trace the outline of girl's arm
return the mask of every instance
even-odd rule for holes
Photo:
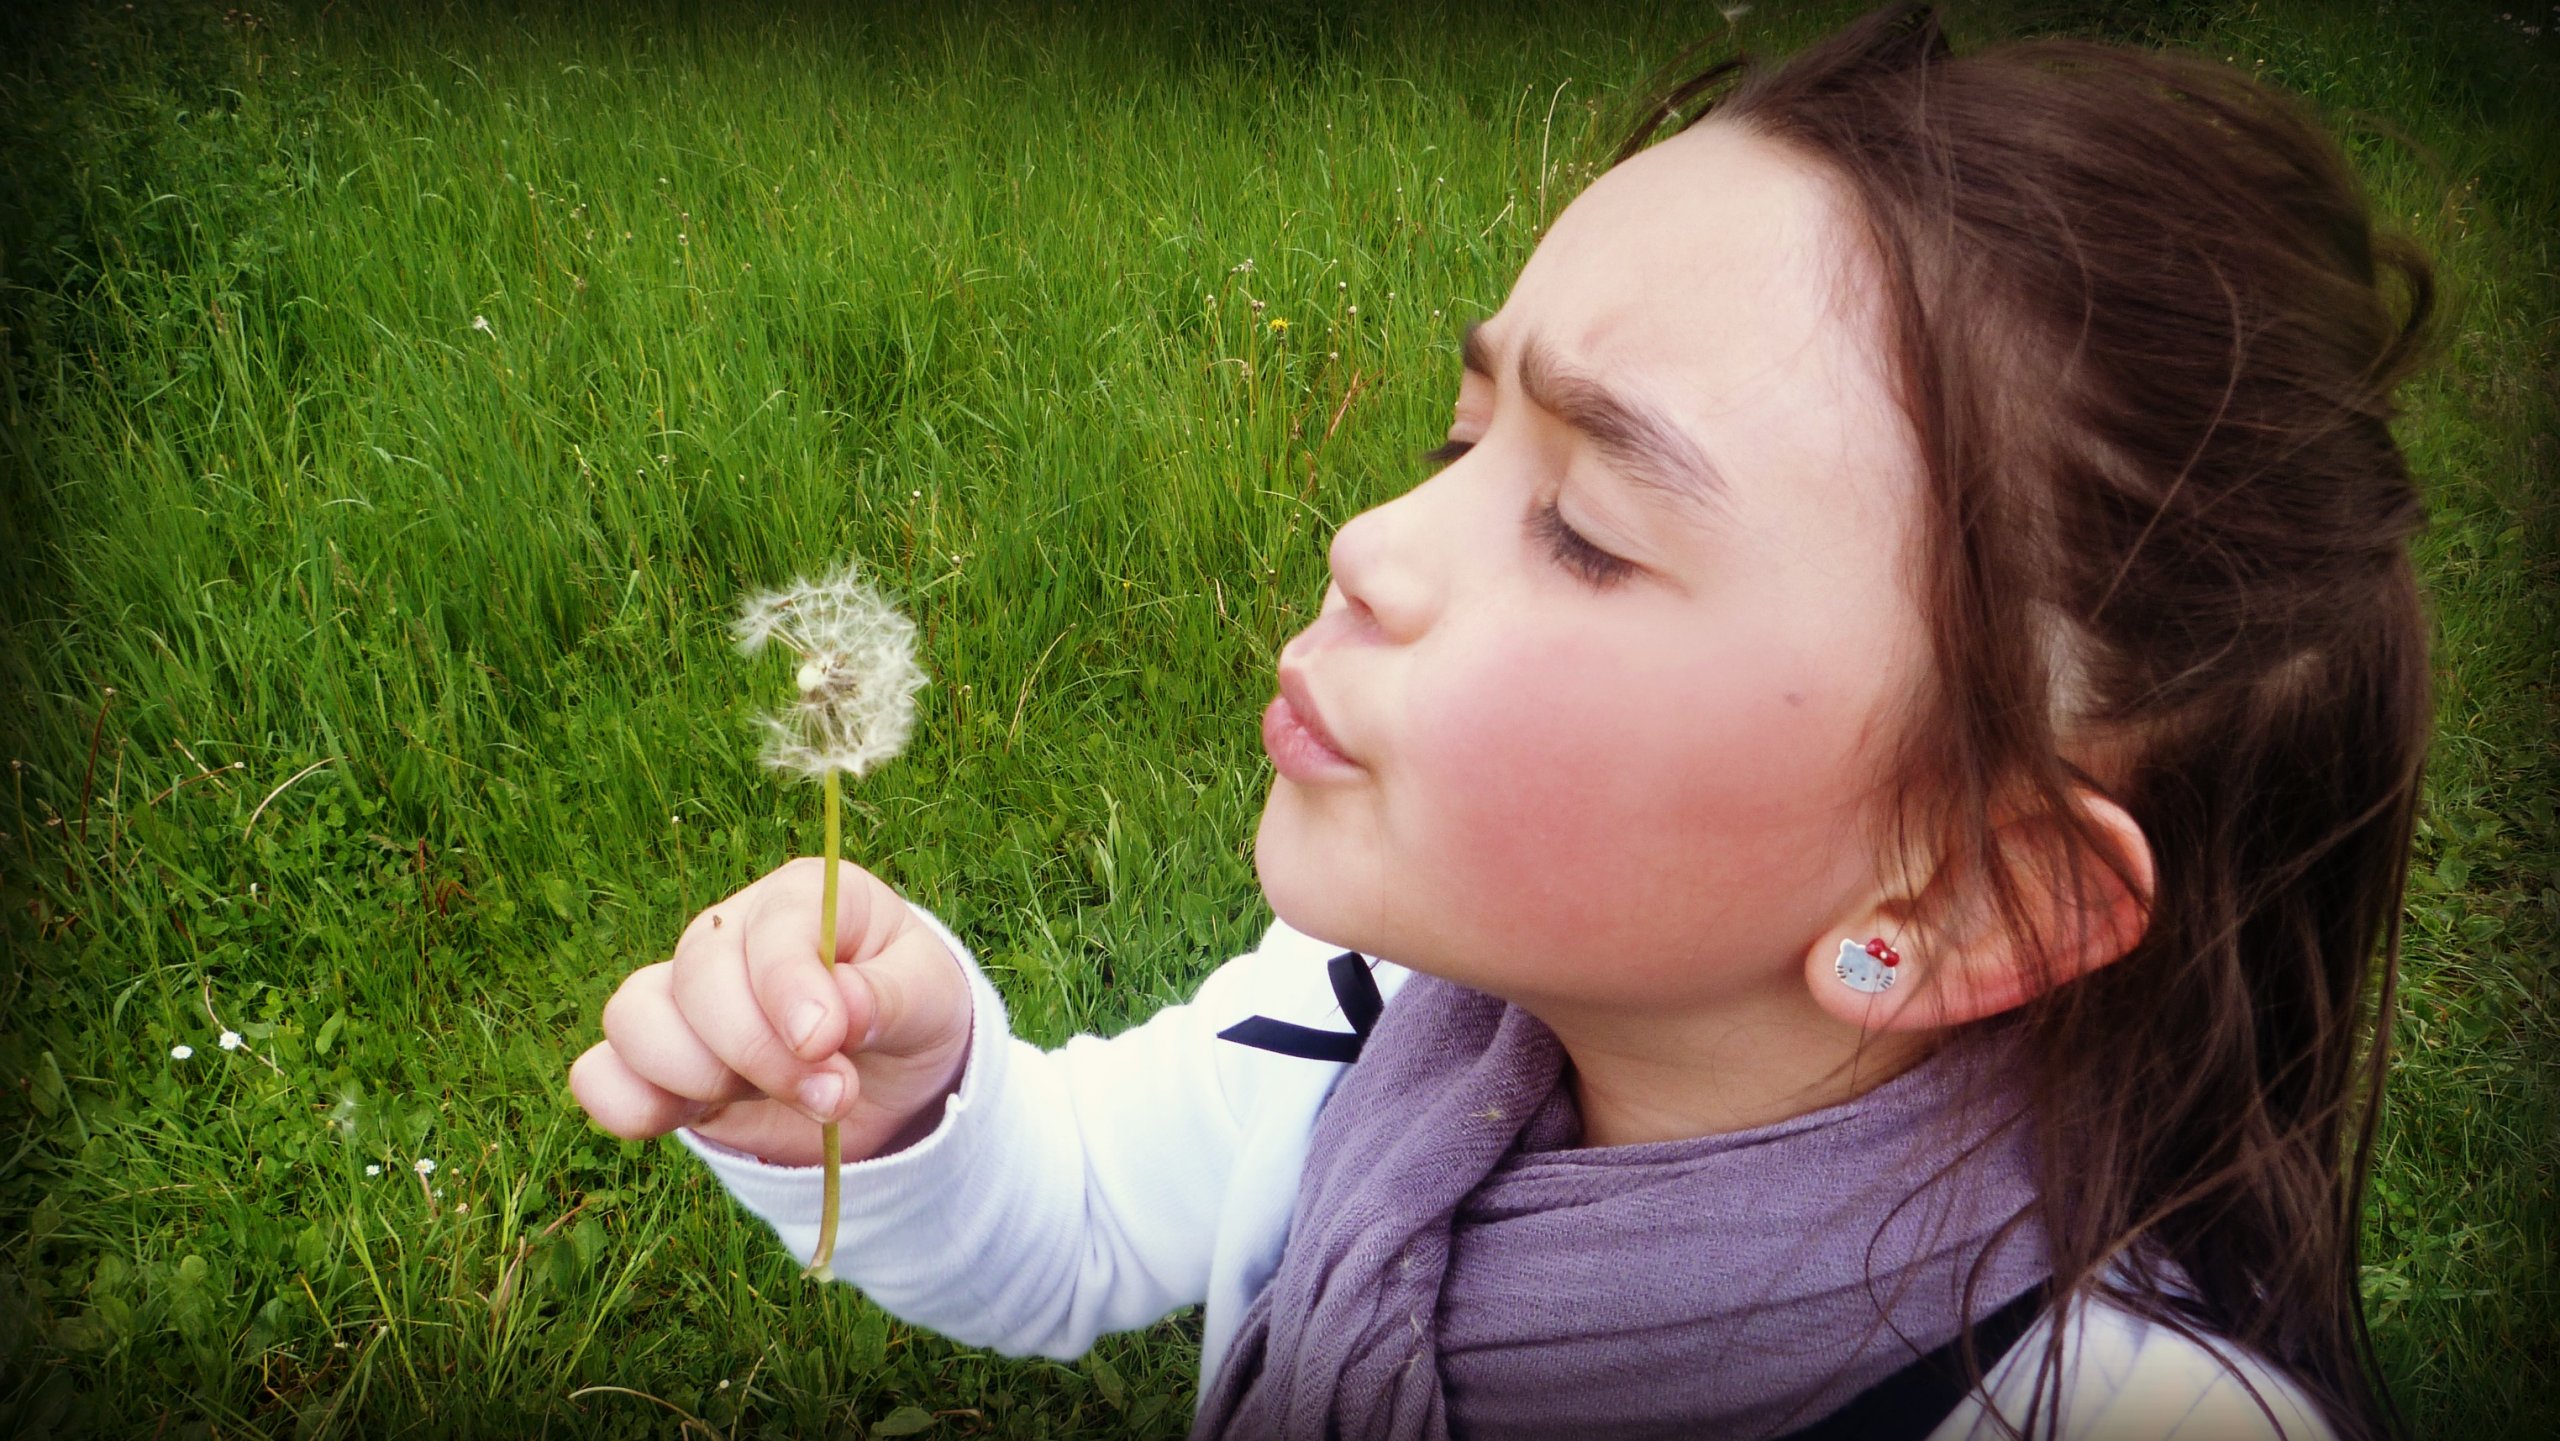
[[[1205,1297],[1239,1152],[1261,1109],[1302,1107],[1309,1080],[1326,1080],[1335,1068],[1218,1041],[1217,1031],[1257,1012],[1341,1030],[1322,963],[1333,950],[1276,925],[1260,948],[1219,968],[1190,1003],[1168,1007],[1116,1038],[1080,1037],[1049,1053],[1009,1035],[1002,1002],[957,936],[917,911],[967,969],[974,1008],[967,1066],[937,1125],[910,1146],[847,1167],[835,1272],[894,1314],[972,1345],[1073,1359],[1104,1332],[1139,1327]],[[773,1226],[789,1251],[806,1258],[818,1233],[820,1180],[817,1169],[770,1165],[685,1131],[684,1138],[746,1207]]]

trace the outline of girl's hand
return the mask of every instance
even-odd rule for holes
[[[886,884],[851,863],[842,865],[833,966],[821,960],[817,944],[823,862],[796,858],[695,917],[678,942],[674,958],[631,973],[603,1009],[604,1040],[579,1057],[569,1076],[573,1094],[603,1130],[627,1138],[655,1137],[687,1124],[710,1140],[783,1165],[816,1165],[821,1158],[820,1123],[840,1121],[847,1162],[898,1148],[930,1130],[957,1084],[968,1054],[972,1008],[967,977],[955,957]]]

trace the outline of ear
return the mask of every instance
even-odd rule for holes
[[[2083,787],[2071,797],[2091,838],[2114,854],[2091,854],[2079,835],[2050,815],[2016,819],[1996,827],[1993,843],[2016,878],[2029,929],[2047,948],[2042,956],[2004,919],[1978,866],[1944,863],[1918,887],[1893,887],[1843,918],[1805,957],[1805,979],[1819,1005],[1837,1019],[1870,1031],[1915,1032],[1954,1026],[2005,1012],[2124,956],[2144,935],[2156,879],[2152,852],[2137,822],[2115,801]],[[1882,939],[1896,963],[1886,968],[1860,950],[1871,939]],[[1866,984],[1843,980],[1844,968]],[[1868,989],[1890,973],[1882,990]]]

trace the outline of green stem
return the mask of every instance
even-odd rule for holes
[[[824,964],[832,965],[835,953],[841,841],[841,786],[839,773],[829,769],[824,778],[824,873],[822,883],[819,953]],[[842,1147],[840,1125],[831,1121],[822,1126],[823,1171],[822,1211],[818,1241],[807,1271],[812,1277],[828,1274],[838,1233],[842,1178]]]

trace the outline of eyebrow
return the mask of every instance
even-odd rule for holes
[[[1591,440],[1620,470],[1639,483],[1682,502],[1711,509],[1721,508],[1729,495],[1724,478],[1690,437],[1660,412],[1632,398],[1613,393],[1593,377],[1570,368],[1534,336],[1522,346],[1516,377],[1530,400]],[[1494,349],[1478,322],[1467,325],[1462,334],[1461,355],[1465,370],[1496,379]]]

